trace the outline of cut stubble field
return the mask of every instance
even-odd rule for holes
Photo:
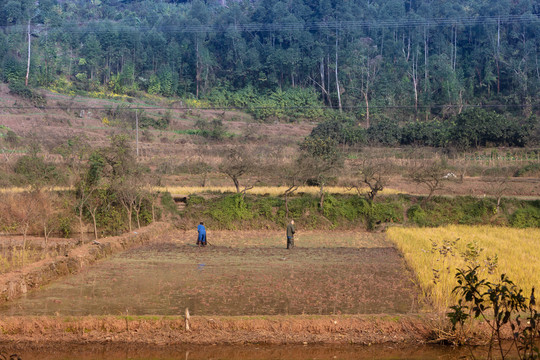
[[[195,247],[195,232],[178,232],[172,241],[151,244],[121,253],[90,268],[77,275],[62,279],[1,309],[3,315],[181,315],[187,306],[192,314],[212,316],[223,315],[279,315],[396,314],[418,311],[416,296],[418,292],[399,252],[384,239],[384,235],[354,232],[340,232],[332,233],[314,232],[302,233],[297,239],[297,248],[286,251],[283,234],[275,232],[210,232],[210,245],[205,248]]]

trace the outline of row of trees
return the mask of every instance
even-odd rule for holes
[[[329,138],[341,144],[356,145],[372,144],[387,146],[407,145],[446,148],[465,149],[489,146],[506,146],[521,147],[537,143],[540,139],[540,123],[536,117],[532,116],[522,121],[490,111],[479,108],[472,108],[443,120],[436,119],[429,121],[413,121],[400,124],[398,121],[384,117],[377,119],[367,130],[360,126],[352,119],[345,117],[339,117],[331,118],[321,123],[314,128],[310,136],[316,138]]]
[[[531,114],[540,90],[540,34],[539,5],[536,1],[415,0],[364,1],[300,0],[292,2],[283,0],[229,1],[123,1],[113,0],[60,2],[56,0],[24,1],[0,0],[0,53],[1,77],[5,82],[26,81],[36,85],[65,87],[70,84],[81,89],[105,89],[118,93],[128,93],[141,90],[166,96],[212,97],[216,91],[237,90],[251,87],[260,93],[297,87],[309,88],[318,93],[323,103],[338,109],[353,111],[364,118],[369,128],[372,115],[387,106],[412,117],[461,111],[466,104],[489,103],[522,114]]]
[[[89,144],[80,137],[73,138],[55,149],[65,159],[62,167],[45,161],[40,155],[36,146],[28,155],[21,156],[14,162],[13,172],[19,175],[32,189],[28,192],[12,200],[13,208],[7,213],[20,214],[17,228],[26,236],[31,224],[36,232],[36,223],[40,223],[46,239],[51,231],[69,233],[70,229],[70,218],[74,213],[78,219],[81,238],[85,230],[87,221],[91,222],[96,239],[100,233],[114,234],[126,230],[132,231],[135,226],[139,228],[156,220],[156,202],[158,194],[152,189],[152,177],[147,176],[147,170],[137,163],[131,145],[131,139],[123,135],[116,135],[111,137],[110,145],[104,148],[92,149]],[[54,198],[51,188],[61,183],[72,186],[75,193],[68,195],[71,211],[62,211],[62,201]],[[6,220],[5,225],[14,222]]]
[[[326,186],[336,180],[345,169],[344,155],[335,140],[328,138],[324,139],[310,136],[305,138],[300,147],[300,152],[290,163],[279,166],[273,166],[272,171],[279,174],[281,185],[285,187],[283,194],[286,216],[289,216],[289,199],[302,185],[319,186],[319,210],[324,211],[325,204]],[[349,173],[343,184],[352,190],[372,204],[376,197],[384,190],[395,170],[391,164],[378,158],[363,157],[349,163]],[[252,153],[242,148],[229,148],[219,167],[219,171],[227,175],[234,183],[237,193],[243,196],[260,181],[269,170],[259,165],[261,161]],[[428,202],[435,193],[443,189],[448,181],[462,181],[464,177],[455,175],[443,159],[421,159],[407,170],[403,175],[412,182],[422,187],[427,194],[424,201]],[[495,177],[489,180],[490,185],[486,192],[496,197],[498,205],[503,194],[507,189],[506,185],[510,175]]]

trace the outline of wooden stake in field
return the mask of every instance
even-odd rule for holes
[[[185,310],[185,330],[187,331],[191,331],[190,328],[189,321],[190,317],[189,310],[187,307]]]

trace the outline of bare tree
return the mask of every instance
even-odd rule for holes
[[[122,205],[126,211],[128,220],[129,232],[133,231],[132,230],[132,217],[138,198],[138,189],[131,186],[130,182],[123,182],[117,187],[116,191],[119,200]]]
[[[503,174],[500,176],[492,176],[483,178],[486,184],[485,193],[495,198],[497,202],[496,209],[496,213],[498,213],[500,209],[500,204],[503,197],[511,188],[510,179],[511,179],[511,175],[510,171],[503,171]]]
[[[96,240],[98,239],[97,220],[97,212],[102,204],[102,197],[100,193],[104,190],[97,189],[93,192],[91,197],[90,195],[84,205],[90,214],[92,218],[93,222],[93,228],[94,236]]]
[[[429,201],[435,192],[442,190],[446,181],[450,180],[453,174],[448,172],[447,168],[441,160],[425,160],[417,165],[412,167],[408,175],[409,178],[416,184],[426,187],[428,191],[428,195],[424,202]]]
[[[319,206],[322,211],[324,206],[325,194],[325,187],[330,180],[335,177],[338,171],[343,165],[343,158],[341,153],[338,148],[335,140],[329,138],[325,139],[314,137],[307,137],[300,146],[301,154],[301,161],[304,165],[307,172],[306,176],[312,179],[320,188],[319,195]]]
[[[357,177],[352,181],[348,187],[356,189],[359,196],[365,196],[372,203],[378,193],[382,191],[387,185],[389,179],[390,165],[378,159],[362,159],[358,166],[357,173]],[[365,188],[367,186],[369,190],[366,193]]]
[[[198,160],[193,164],[191,173],[194,175],[198,175],[200,178],[200,183],[201,187],[205,187],[210,173],[213,169],[213,167],[205,161],[204,160],[200,152],[197,156]]]
[[[58,210],[53,201],[52,196],[55,196],[50,192],[45,192],[41,191],[35,194],[36,197],[37,215],[42,226],[45,242],[46,245],[51,232],[55,230],[55,225],[54,218]]]
[[[29,232],[30,227],[35,220],[38,214],[37,208],[36,193],[32,192],[27,192],[22,195],[20,200],[16,202],[12,202],[13,207],[10,211],[15,214],[18,224],[18,229],[22,232],[23,236],[23,249],[26,249],[28,230]]]
[[[240,148],[234,147],[228,149],[225,157],[222,161],[219,167],[220,171],[228,176],[234,182],[237,194],[242,192],[245,196],[246,191],[254,187],[255,184],[245,185],[243,190],[241,191],[240,178],[253,171],[255,167],[255,163],[253,155],[245,148]]]
[[[300,186],[304,185],[307,179],[308,172],[307,163],[302,161],[304,158],[300,157],[286,166],[282,170],[284,179],[287,187],[283,194],[285,200],[286,218],[290,217],[289,216],[289,210],[288,203],[289,197],[293,195],[297,191]]]

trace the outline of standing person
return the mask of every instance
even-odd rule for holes
[[[287,249],[291,249],[294,248],[294,235],[296,231],[295,228],[294,224],[294,220],[291,220],[287,227],[286,234],[287,232]]]
[[[197,228],[198,234],[197,245],[200,246],[206,246],[207,243],[206,238],[206,230],[203,222],[201,221]]]

